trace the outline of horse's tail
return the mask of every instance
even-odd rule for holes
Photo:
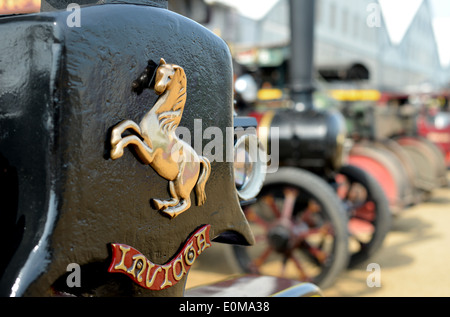
[[[206,196],[205,187],[210,175],[211,171],[211,166],[210,162],[206,157],[200,156],[200,163],[201,169],[200,174],[195,187],[195,191],[197,200],[196,201],[198,206],[200,206],[204,204],[206,200]]]

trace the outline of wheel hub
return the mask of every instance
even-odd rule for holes
[[[289,242],[291,237],[290,230],[284,226],[280,225],[277,225],[270,229],[268,233],[268,240],[270,245],[278,252],[283,253],[289,250],[290,244]]]

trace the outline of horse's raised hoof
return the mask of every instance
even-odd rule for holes
[[[122,147],[118,146],[120,147],[114,146],[111,151],[111,158],[114,160],[119,158],[123,156],[124,152]]]
[[[152,203],[155,209],[156,209],[164,214],[168,216],[172,219],[172,218],[176,217],[177,214],[173,213],[175,212],[170,211],[170,208],[168,208],[168,204],[158,199],[152,199]]]
[[[167,215],[171,218],[175,218],[178,214],[175,213],[170,211],[164,210],[162,212]]]
[[[158,199],[153,199],[151,200],[154,207],[156,209],[159,211],[161,211],[167,208],[167,204],[162,201]]]
[[[110,143],[111,141],[111,146],[114,147],[122,140],[122,136],[120,132],[121,131],[116,131],[114,128],[111,134],[111,138]]]

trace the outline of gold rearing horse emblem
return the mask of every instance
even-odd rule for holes
[[[150,111],[145,114],[139,125],[131,120],[124,120],[113,128],[111,136],[111,158],[115,160],[123,155],[125,147],[132,145],[142,162],[149,165],[162,177],[169,181],[170,200],[151,199],[155,208],[173,218],[190,208],[191,204],[190,193],[195,188],[197,206],[203,205],[206,200],[205,186],[211,172],[211,166],[209,160],[205,157],[198,155],[191,146],[177,137],[175,131],[181,120],[186,100],[186,87],[187,81],[185,73],[182,67],[167,63],[161,58],[160,63],[156,70],[154,90],[160,96]],[[136,134],[121,137],[123,133],[129,128]]]

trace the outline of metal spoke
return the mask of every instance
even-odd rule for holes
[[[327,260],[328,256],[329,256],[327,252],[324,251],[319,248],[311,246],[305,239],[303,242],[303,244],[306,248],[307,252],[308,250],[309,255],[311,255],[321,264],[322,264]]]
[[[307,282],[311,282],[312,280],[312,278],[308,277],[308,275],[300,262],[295,256],[296,255],[292,254],[290,255],[290,259],[294,264],[298,270],[299,272],[299,279]]]
[[[267,195],[263,197],[262,200],[266,205],[270,207],[270,209],[276,218],[279,218],[281,215],[273,195]]]
[[[342,200],[344,200],[348,199],[348,195],[350,191],[351,185],[351,184],[348,180],[344,175],[337,175],[341,177],[339,177],[335,178],[338,180],[338,187],[337,192],[339,196]],[[342,181],[339,182],[340,178]]]
[[[252,267],[256,268],[259,272],[259,267],[264,263],[272,252],[273,250],[269,245],[260,256],[256,258],[252,261]]]
[[[291,221],[295,204],[297,198],[299,194],[298,190],[292,188],[286,187],[283,191],[285,197],[282,211],[281,218]]]
[[[259,225],[265,229],[268,230],[271,224],[265,220],[260,217],[258,213],[254,211],[253,207],[250,207],[250,206],[245,209],[245,214],[247,219],[251,222]]]
[[[267,189],[260,199],[259,202],[246,210],[246,216],[250,223],[260,228],[255,234],[255,239],[260,246],[259,251],[253,252],[247,264],[250,271],[258,274],[270,270],[278,276],[287,276],[297,278],[304,281],[314,281],[317,271],[321,271],[327,264],[330,257],[329,242],[333,242],[334,232],[332,224],[323,217],[323,205],[316,200],[307,193],[300,190],[294,186],[280,186]]]
[[[263,243],[267,241],[267,235],[265,231],[264,233],[258,234],[254,234],[255,242],[255,244]]]
[[[349,201],[354,201],[349,197],[351,197],[352,191],[352,190],[354,187],[354,182],[353,182],[349,180],[348,190],[344,199],[344,200]]]
[[[288,258],[287,256],[284,256],[282,260],[282,265],[280,275],[281,277],[285,277],[286,271],[287,262]]]
[[[318,212],[320,212],[320,207],[315,201],[311,200],[309,200],[308,205],[308,207],[300,213],[299,212],[300,216],[298,221],[306,223],[309,227],[311,227],[315,225],[315,221],[312,217],[312,215]]]
[[[376,215],[375,210],[375,203],[372,201],[367,201],[357,207],[354,213],[353,217],[359,219],[364,220],[371,223],[375,220]]]

